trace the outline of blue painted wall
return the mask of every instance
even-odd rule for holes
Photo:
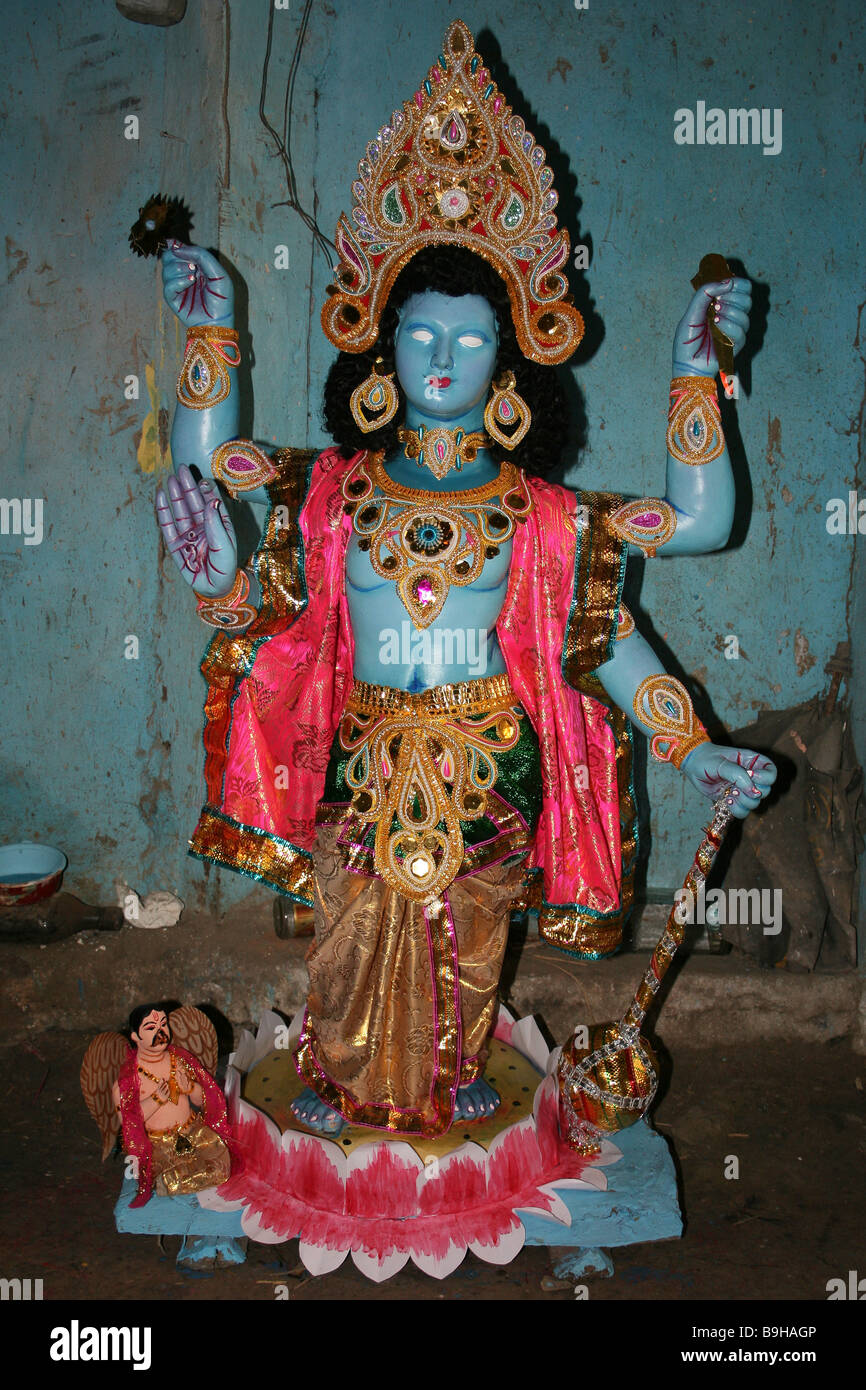
[[[586,281],[597,315],[591,346],[574,368],[588,414],[585,448],[570,460],[567,482],[640,494],[662,490],[670,341],[701,253],[721,249],[766,289],[767,331],[745,377],[737,411],[745,518],[739,548],[716,556],[647,564],[641,590],[642,624],[707,688],[716,716],[733,729],[764,708],[792,705],[820,690],[836,641],[864,634],[863,540],[826,531],[826,501],[859,487],[863,384],[862,263],[857,244],[863,129],[857,3],[790,3],[781,9],[718,1],[651,7],[636,3],[441,4],[388,0],[375,4],[314,6],[297,73],[292,147],[300,197],[330,237],[365,144],[436,59],[447,22],[464,17],[551,159],[571,235],[593,251]],[[284,208],[286,177],[257,113],[269,11],[267,0],[191,2],[183,23],[167,30],[134,25],[92,0],[44,17],[19,9],[6,16],[4,382],[13,381],[2,459],[2,496],[44,497],[46,537],[38,547],[0,536],[4,618],[2,838],[51,838],[71,856],[70,885],[105,897],[117,873],[144,889],[168,885],[191,902],[218,910],[251,891],[248,882],[204,869],[184,855],[201,796],[199,656],[205,639],[185,589],[160,553],[149,510],[156,477],[166,471],[165,435],[180,338],[160,303],[155,265],[132,257],[124,241],[139,204],[159,186],[184,195],[195,211],[195,237],[219,248],[245,282],[254,355],[244,429],[284,444],[324,444],[318,395],[332,352],[317,324],[328,268],[298,216]],[[680,880],[703,811],[702,801],[670,768],[648,768],[653,841],[648,884],[662,889]],[[696,105],[782,109],[782,150],[675,144],[675,110]],[[275,12],[268,111],[276,125],[303,6]],[[866,680],[853,686],[861,758],[866,754]],[[141,399],[124,400],[124,376],[140,375]],[[139,140],[124,140],[123,120],[139,115]],[[723,638],[738,636],[740,660],[725,660]],[[274,248],[289,246],[289,270],[274,269]],[[138,659],[124,657],[127,635],[139,637]]]

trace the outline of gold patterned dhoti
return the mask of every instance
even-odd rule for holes
[[[167,1196],[198,1192],[208,1187],[221,1185],[229,1178],[231,1161],[228,1148],[221,1138],[194,1114],[187,1121],[167,1131],[147,1131],[151,1143],[155,1192],[160,1195]]]
[[[308,1085],[350,1122],[402,1133],[436,1135],[450,1126],[457,1086],[474,1080],[483,1070],[512,907],[521,898],[525,855],[534,835],[534,795],[540,793],[536,736],[503,676],[410,695],[380,687],[356,686],[334,755],[339,766],[328,770],[331,796],[346,795],[360,784],[345,781],[345,768],[358,746],[351,734],[394,696],[392,713],[405,733],[413,703],[428,746],[421,751],[427,777],[414,802],[416,818],[425,816],[424,796],[442,812],[435,828],[447,837],[453,816],[442,800],[457,785],[478,815],[459,822],[461,853],[445,884],[425,902],[401,890],[401,873],[379,872],[382,839],[409,835],[396,856],[398,869],[411,863],[413,826],[397,815],[384,826],[335,798],[320,806],[313,858],[316,884],[315,939],[307,958],[311,987],[295,1063]],[[490,736],[479,752],[493,764],[464,782],[452,729],[473,722]],[[401,747],[375,718],[370,726],[391,764],[377,788],[382,802],[395,809],[400,803]],[[419,766],[419,736],[403,740],[402,753]],[[440,855],[431,836],[429,853],[438,866],[448,857]],[[480,745],[483,735],[469,728],[468,745]],[[470,797],[480,780],[484,791],[477,802]],[[453,701],[442,701],[442,690],[455,694]]]

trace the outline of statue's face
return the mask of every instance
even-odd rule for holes
[[[496,316],[489,302],[482,296],[473,294],[455,297],[430,291],[410,297],[399,311],[399,323],[395,343],[395,362],[398,379],[408,401],[420,411],[443,421],[455,420],[487,398],[497,358],[498,342]]]
[[[150,1051],[160,1054],[164,1053],[171,1040],[171,1031],[165,1013],[158,1010],[154,1010],[142,1020],[138,1032],[132,1032],[132,1038],[138,1047],[143,1047]]]

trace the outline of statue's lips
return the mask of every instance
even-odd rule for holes
[[[429,380],[430,385],[441,389],[450,386],[451,382],[451,379],[447,377],[430,377]]]

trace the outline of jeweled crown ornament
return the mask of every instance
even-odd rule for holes
[[[584,334],[583,318],[570,302],[563,268],[569,260],[569,232],[558,227],[554,210],[558,200],[544,151],[492,82],[466,25],[457,19],[447,30],[441,55],[411,100],[405,102],[368,146],[352,187],[355,200],[351,220],[340,217],[335,237],[341,260],[321,316],[327,338],[342,351],[361,352],[376,342],[381,314],[398,273],[419,250],[432,245],[460,245],[481,256],[501,275],[508,289],[515,331],[523,354],[542,365],[564,362],[576,348]]]

